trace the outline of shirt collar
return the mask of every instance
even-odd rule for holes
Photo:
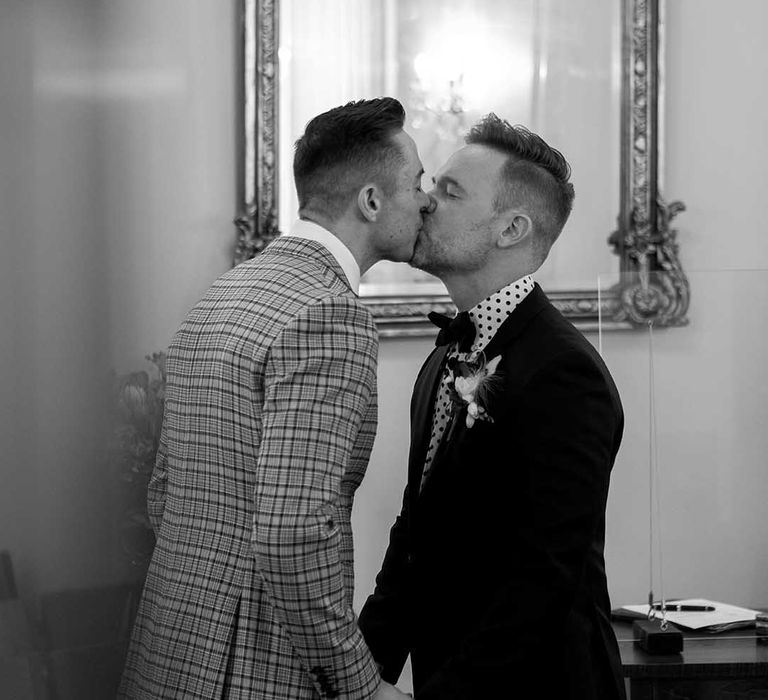
[[[483,350],[488,344],[500,326],[514,310],[533,289],[534,281],[532,275],[526,275],[495,292],[469,310],[469,315],[475,327],[475,338],[470,351],[473,355]]]
[[[321,226],[311,221],[298,219],[293,224],[290,231],[286,235],[293,236],[314,241],[324,246],[336,260],[345,274],[353,292],[359,295],[360,277],[360,268],[351,251],[337,236]]]

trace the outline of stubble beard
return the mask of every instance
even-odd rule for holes
[[[414,246],[413,254],[409,263],[410,266],[416,269],[431,273],[429,256],[427,250],[427,246],[422,243],[422,234],[420,233]]]
[[[440,251],[439,247],[420,245],[418,240],[414,250],[414,254],[409,264],[415,268],[438,277],[450,267],[441,260]]]

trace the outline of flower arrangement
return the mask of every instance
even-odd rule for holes
[[[154,546],[154,536],[147,512],[147,488],[154,466],[162,425],[166,377],[165,364],[166,356],[164,352],[156,352],[145,357],[153,366],[150,371],[139,371],[113,376],[113,416],[110,449],[111,460],[124,486],[122,510],[120,526],[121,546],[133,566],[142,567],[148,563]]]
[[[480,353],[474,361],[451,358],[448,362],[448,383],[451,390],[451,396],[454,406],[460,408],[466,406],[467,410],[465,419],[467,428],[472,428],[477,420],[493,422],[493,418],[487,411],[487,401],[500,378],[497,368],[501,357],[500,355],[487,362],[484,353]]]

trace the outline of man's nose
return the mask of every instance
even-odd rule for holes
[[[431,193],[426,193],[427,203],[422,209],[423,212],[427,214],[431,214],[435,211],[437,204],[436,200]]]

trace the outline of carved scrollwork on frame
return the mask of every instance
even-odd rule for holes
[[[412,295],[392,296],[371,296],[364,300],[376,319],[381,337],[410,336],[428,336],[431,325],[425,327],[424,320],[431,311],[451,316],[455,314],[457,309],[447,294],[416,296]],[[620,299],[615,293],[610,291],[602,297],[590,291],[557,292],[548,292],[548,297],[554,306],[577,326],[586,331],[597,330],[601,319],[605,319],[603,327],[616,327],[614,320],[619,317]]]
[[[241,0],[241,72],[240,147],[243,156],[238,176],[238,187],[241,211],[234,221],[237,231],[237,236],[233,264],[238,264],[257,255],[275,238],[280,235],[277,222],[278,183],[277,170],[277,119],[279,82],[277,78],[278,62],[277,0]]]
[[[623,23],[622,48],[620,199],[617,230],[607,240],[619,259],[619,282],[608,290],[547,291],[554,305],[577,326],[587,331],[597,328],[632,328],[652,321],[659,326],[685,325],[690,293],[688,281],[681,267],[676,233],[669,224],[684,207],[680,202],[664,203],[659,192],[660,151],[659,142],[660,61],[660,9],[664,0],[614,0],[621,5]],[[236,265],[256,255],[278,235],[278,89],[279,0],[240,0],[242,25],[241,50],[242,86],[239,112],[241,140],[238,174],[239,211],[235,221],[237,237],[233,261]],[[449,314],[454,308],[447,294],[425,294],[405,289],[386,296],[362,296],[376,319],[382,336],[434,335],[434,329],[427,319],[427,312],[436,310]]]
[[[680,326],[689,323],[686,316],[690,297],[689,283],[679,261],[679,248],[676,238],[677,232],[670,227],[671,219],[686,207],[678,201],[667,204],[658,197],[656,205],[658,223],[655,230],[641,237],[636,237],[628,251],[628,255],[635,268],[630,274],[625,275],[619,289],[620,303],[614,318],[617,322],[626,321],[635,326],[646,325],[650,322],[658,326]]]
[[[631,38],[629,48],[628,84],[631,95],[628,105],[629,113],[624,125],[622,157],[626,163],[621,170],[629,174],[629,204],[622,203],[619,229],[609,237],[609,242],[622,260],[621,280],[614,291],[620,302],[613,317],[614,322],[640,326],[651,322],[659,326],[679,326],[689,323],[686,316],[690,297],[689,283],[680,263],[676,231],[670,227],[671,220],[686,207],[680,202],[665,203],[659,192],[659,69],[661,49],[659,45],[660,0],[635,0],[627,5],[628,34]]]

